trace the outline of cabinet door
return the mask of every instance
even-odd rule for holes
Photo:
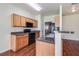
[[[22,37],[21,42],[21,47],[27,46],[26,45],[27,41],[26,43],[26,37]]]
[[[13,14],[13,20],[12,18],[13,22],[13,26],[21,26],[20,16],[15,14]]]
[[[36,27],[36,24],[34,20],[33,23],[33,27]]]
[[[22,16],[21,17],[21,26],[25,26],[26,24],[26,18]]]
[[[20,49],[20,38],[17,38],[16,36],[16,44],[15,42],[16,46],[16,51]]]
[[[28,36],[24,35],[20,36],[17,36],[16,43],[16,50],[18,50],[22,48],[23,48],[23,47],[28,45]]]
[[[55,25],[56,27],[60,27],[60,16],[55,16]]]
[[[26,18],[26,22],[29,22],[29,20],[30,19]]]
[[[33,20],[33,27],[37,28],[36,27],[38,26],[37,21]]]
[[[31,19],[30,18],[26,18],[26,22],[31,22]]]
[[[55,56],[55,44],[49,44],[48,49],[49,47],[49,55],[52,56],[52,55]]]
[[[23,39],[23,44],[21,45],[26,46],[28,45],[28,36],[26,35],[24,35],[22,39]]]
[[[55,48],[54,44],[44,42],[40,41],[36,41],[36,55],[39,56],[54,56],[55,54]]]
[[[24,41],[24,39],[21,35],[20,39],[21,37],[20,42],[20,48],[24,47],[24,43],[23,45]]]
[[[36,32],[35,34],[36,40],[39,36],[40,38],[40,32]]]
[[[25,41],[24,39],[25,45],[28,45],[29,41],[29,36],[26,36],[26,37]]]
[[[23,46],[23,42],[22,38],[23,40],[22,36],[17,36],[16,39],[16,50],[18,50],[22,48]]]
[[[35,21],[35,25],[37,26],[34,27],[38,27],[38,21]]]

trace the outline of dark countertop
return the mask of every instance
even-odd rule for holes
[[[11,35],[24,35],[29,33],[19,32],[11,32]]]
[[[44,39],[42,38],[35,39],[38,41],[40,41],[48,43],[55,44],[55,42],[53,38],[48,38],[48,37]]]
[[[17,34],[22,33],[24,32],[11,32],[11,34],[16,34],[19,33]]]
[[[40,32],[40,30],[32,30],[34,31],[30,31],[33,32]]]
[[[11,35],[20,35],[29,34],[29,32],[26,33],[22,32],[11,32]],[[33,30],[35,31],[30,31],[33,32],[41,32],[37,30]]]
[[[60,33],[70,34],[74,34],[74,31],[57,31]]]

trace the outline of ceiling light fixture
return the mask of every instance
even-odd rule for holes
[[[72,12],[76,12],[75,8],[74,10],[73,8]]]
[[[73,3],[72,6],[72,12],[76,12],[77,11],[76,8],[76,3]]]
[[[27,4],[36,10],[39,11],[42,9],[38,4],[34,3],[27,3]]]
[[[76,12],[76,9],[73,5],[72,8],[72,12]]]

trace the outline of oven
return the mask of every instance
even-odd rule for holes
[[[35,32],[33,32],[29,29],[24,29],[24,33],[29,33],[29,40],[28,41],[29,45],[35,42]]]
[[[34,32],[30,32],[29,35],[29,45],[35,42],[35,33]]]

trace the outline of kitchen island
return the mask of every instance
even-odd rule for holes
[[[37,40],[36,38],[36,56],[54,56],[55,54],[55,43],[53,38],[44,38],[46,39],[42,38],[38,38]]]

